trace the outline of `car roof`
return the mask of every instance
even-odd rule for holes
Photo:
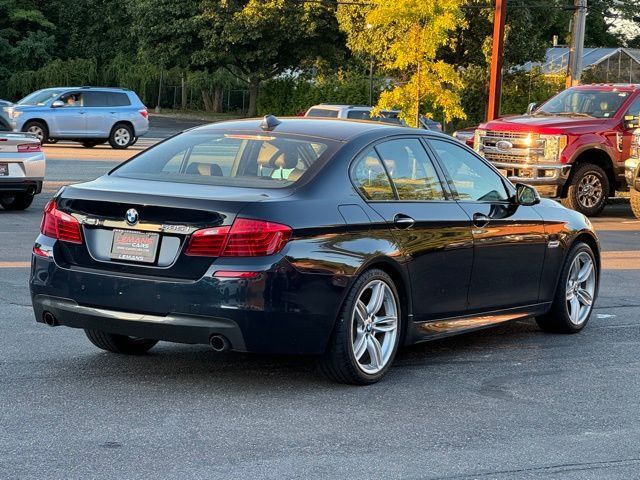
[[[60,87],[50,87],[42,89],[39,91],[56,90],[86,90],[91,91],[95,90],[99,91],[122,92],[130,92],[131,90],[125,88],[115,87],[110,87],[88,86],[64,86]]]
[[[603,83],[599,84],[591,84],[579,85],[571,88],[582,90],[617,91],[630,91],[630,92],[638,90],[640,86],[639,84],[608,84]]]
[[[353,120],[310,117],[279,118],[280,124],[270,130],[264,130],[260,127],[264,119],[253,119],[221,122],[199,126],[188,131],[195,132],[208,132],[212,133],[226,131],[243,132],[266,135],[270,132],[323,138],[338,141],[346,141],[362,134],[373,132],[380,132],[381,136],[401,134],[424,134],[428,131],[375,121]]]

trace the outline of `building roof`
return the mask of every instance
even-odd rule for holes
[[[565,74],[567,69],[569,54],[569,47],[553,47],[547,50],[544,62],[529,62],[517,68],[528,72],[535,68],[539,68],[541,73],[549,75],[560,74]],[[634,62],[640,65],[640,49],[636,49],[620,47],[616,48],[591,48],[585,47],[583,51],[582,63],[583,69],[587,69],[603,62],[620,52],[626,53]]]

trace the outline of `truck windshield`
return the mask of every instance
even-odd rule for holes
[[[629,96],[630,92],[610,90],[597,90],[567,89],[543,104],[540,108],[535,111],[534,115],[555,115],[578,116],[601,118],[610,118],[614,116]]]

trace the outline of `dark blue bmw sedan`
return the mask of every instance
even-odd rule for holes
[[[374,123],[318,119],[279,119],[269,116],[264,119],[222,123],[189,130],[150,148],[96,180],[63,188],[46,207],[40,232],[34,247],[30,287],[37,322],[81,328],[98,348],[117,353],[142,354],[160,340],[209,345],[218,350],[318,355],[321,370],[336,381],[359,384],[375,383],[389,368],[400,346],[534,316],[543,330],[566,333],[578,332],[587,324],[598,291],[600,260],[598,240],[587,218],[548,200],[541,200],[533,188],[519,184],[514,186],[472,150],[443,134]]]

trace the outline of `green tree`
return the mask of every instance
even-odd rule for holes
[[[253,117],[257,111],[258,90],[262,82],[288,71],[293,72],[312,65],[318,57],[330,56],[344,45],[344,41],[338,29],[334,8],[321,3],[305,2],[296,2],[288,0],[203,0],[201,13],[198,17],[202,49],[194,54],[195,63],[214,71],[222,65],[248,85],[250,94],[248,114]]]
[[[447,120],[464,117],[459,94],[462,84],[455,66],[437,58],[438,49],[448,44],[450,36],[464,20],[460,9],[461,0],[373,0],[365,6],[346,4],[339,7],[338,16],[342,28],[348,36],[348,45],[353,51],[370,55],[375,58],[379,67],[396,81],[394,86],[381,94],[377,108],[399,108],[403,117],[412,125],[416,125],[418,115],[422,108],[439,109]]]

